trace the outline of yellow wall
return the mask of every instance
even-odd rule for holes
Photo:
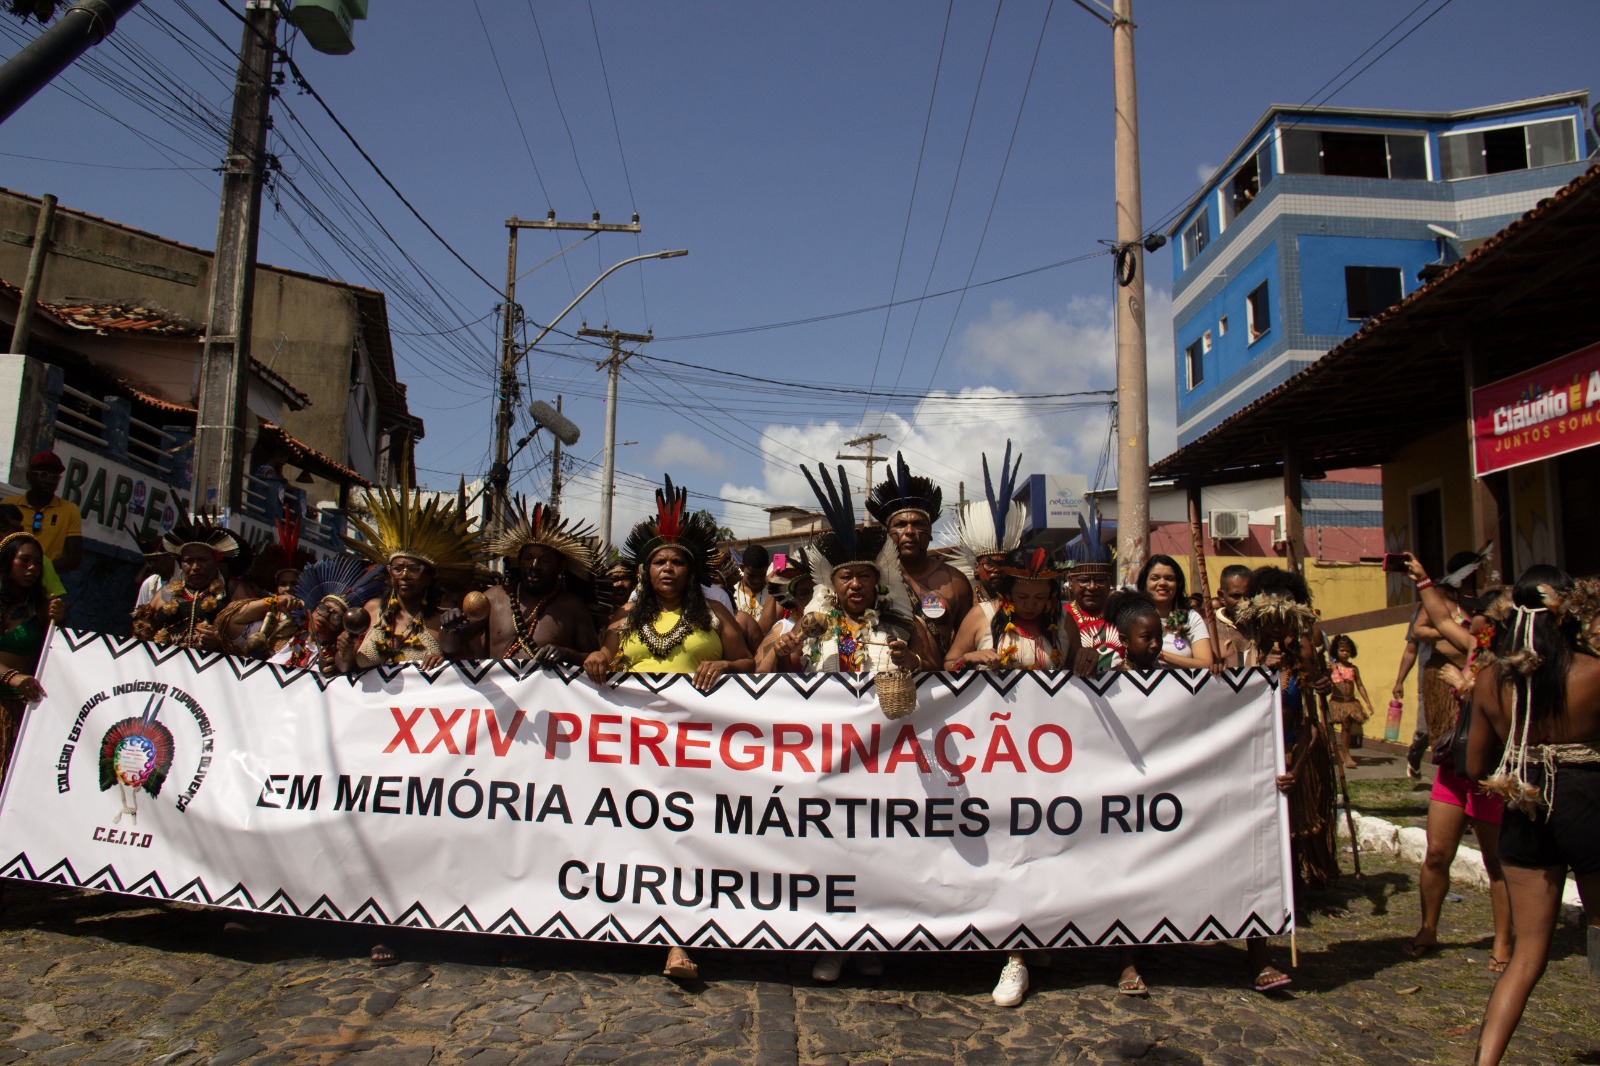
[[[1436,485],[1440,487],[1444,526],[1444,557],[1480,547],[1473,540],[1472,477],[1465,425],[1453,424],[1402,446],[1382,468],[1384,535],[1385,551],[1396,552],[1412,550],[1410,493],[1415,489]],[[1389,606],[1413,601],[1410,583],[1400,575],[1391,575],[1386,587]]]
[[[1379,563],[1333,563],[1312,559],[1307,562],[1306,577],[1314,606],[1323,618],[1333,618],[1385,608],[1385,578]],[[1212,587],[1207,593],[1214,593],[1222,569],[1227,565],[1240,564],[1252,569],[1267,566],[1281,569],[1285,562],[1280,556],[1258,557],[1229,556],[1225,558],[1208,556],[1205,564]],[[1195,586],[1188,555],[1175,556],[1184,574],[1188,592],[1200,591]]]
[[[1376,610],[1386,607],[1385,578],[1379,563],[1330,563],[1308,559],[1306,575],[1313,602],[1322,618],[1333,619]],[[1382,738],[1387,707],[1403,650],[1408,625],[1400,624],[1350,633],[1359,650],[1356,662],[1375,712],[1363,728],[1364,736]],[[1214,587],[1223,566],[1238,563],[1253,569],[1263,566],[1283,567],[1282,557],[1229,557],[1225,560],[1207,556],[1207,571]],[[1399,743],[1410,743],[1416,707],[1416,670],[1407,682]],[[1177,556],[1189,589],[1194,591],[1188,556]]]

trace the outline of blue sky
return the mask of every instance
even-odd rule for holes
[[[597,236],[521,279],[516,296],[530,322],[544,324],[609,265],[642,252],[687,247],[689,256],[619,270],[527,358],[530,397],[563,401],[584,437],[571,452],[581,463],[602,445],[604,381],[596,348],[565,335],[585,323],[656,335],[623,375],[619,424],[617,527],[638,518],[652,481],[668,470],[741,533],[765,531],[765,504],[811,502],[795,463],[831,458],[848,437],[877,430],[948,490],[982,491],[978,455],[1017,440],[1027,471],[1097,474],[1108,428],[1101,396],[1029,398],[1112,386],[1111,265],[1100,242],[1114,236],[1110,31],[1070,0],[788,4],[471,1],[376,3],[348,57],[321,56],[299,41],[291,53],[308,81],[405,196],[482,280],[428,233],[355,152],[312,98],[286,83],[271,144],[285,173],[263,215],[262,261],[387,290],[400,372],[428,432],[419,452],[420,478],[440,488],[483,473],[489,461],[497,292],[505,278],[507,217],[642,218],[643,234]],[[1135,4],[1145,226],[1164,225],[1271,102],[1448,110],[1592,87],[1600,6],[1586,0],[1520,5],[1491,0],[1141,2]],[[118,90],[80,63],[0,129],[0,184],[205,248],[215,240],[221,142],[241,24],[222,0],[148,0],[93,57],[128,72]],[[1170,263],[1166,249],[1148,259],[1154,455],[1171,448]],[[517,489],[542,495],[549,475],[538,439],[512,468]],[[564,510],[594,516],[599,460],[575,473]],[[518,262],[527,272],[576,236],[523,232]],[[135,69],[154,71],[158,114],[134,100]],[[7,57],[36,32],[6,19],[0,50]]]

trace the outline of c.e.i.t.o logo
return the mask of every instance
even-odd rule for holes
[[[152,798],[173,795],[168,778],[192,762],[193,772],[182,792],[172,801],[178,812],[184,812],[195,799],[208,774],[215,746],[215,730],[206,712],[193,695],[167,682],[142,680],[120,683],[89,698],[78,710],[56,764],[58,794],[72,791],[72,760],[79,743],[100,734],[96,765],[82,767],[79,773],[92,775],[102,793],[117,789],[118,807],[112,823],[139,823],[141,791]],[[142,712],[136,702],[123,697],[144,697]],[[111,717],[111,724],[100,733],[100,723]]]
[[[159,796],[174,758],[174,744],[172,734],[164,724],[156,720],[166,697],[152,693],[141,716],[127,718],[115,723],[106,733],[100,746],[99,765],[100,790],[106,791],[113,787],[118,789],[121,808],[112,821],[118,824],[126,813],[135,826],[138,821],[137,796],[141,789],[153,797]]]

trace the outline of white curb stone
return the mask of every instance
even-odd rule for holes
[[[1420,864],[1426,853],[1426,830],[1414,827],[1399,827],[1384,819],[1352,812],[1360,852],[1371,854],[1398,854],[1403,860]],[[1488,891],[1489,881],[1480,850],[1462,843],[1450,870],[1452,888],[1470,887],[1480,891]],[[1575,922],[1583,920],[1582,904],[1574,880],[1569,877],[1563,893],[1563,917]],[[1336,811],[1337,837],[1342,842],[1348,841],[1347,827],[1342,808]]]

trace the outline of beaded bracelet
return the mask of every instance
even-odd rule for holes
[[[1416,582],[1416,587],[1419,591],[1431,588],[1434,584],[1431,578],[1426,577],[1421,580]]]

